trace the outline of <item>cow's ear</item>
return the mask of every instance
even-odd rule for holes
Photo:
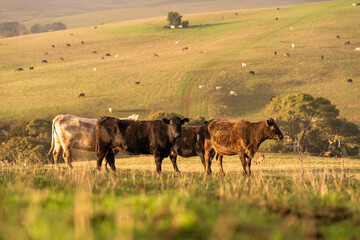
[[[271,117],[266,120],[266,125],[269,126],[273,125],[274,121],[275,120]]]
[[[164,124],[169,124],[170,122],[170,120],[166,118],[163,118],[162,121]]]
[[[189,118],[184,118],[182,121],[183,124],[189,122]]]

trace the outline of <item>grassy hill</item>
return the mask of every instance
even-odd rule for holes
[[[340,110],[340,114],[359,125],[360,107],[360,52],[354,51],[355,47],[360,47],[360,30],[359,7],[353,7],[351,1],[340,0],[287,7],[251,10],[184,15],[183,20],[189,20],[191,29],[165,30],[166,17],[139,20],[78,29],[2,39],[0,49],[0,118],[4,121],[24,120],[37,117],[50,119],[57,114],[66,113],[96,118],[102,115],[110,115],[106,108],[113,107],[113,116],[124,116],[138,112],[143,119],[151,111],[161,110],[177,112],[190,117],[200,115],[209,118],[218,118],[259,120],[265,118],[264,110],[271,96],[282,95],[292,92],[306,92],[317,97],[322,96],[331,100]],[[229,96],[229,90],[235,90],[239,96]],[[86,98],[77,98],[80,92],[86,93]],[[248,68],[241,68],[241,62],[247,62]],[[206,85],[206,90],[200,90],[197,85]],[[223,86],[221,91],[214,90],[217,85]],[[347,78],[351,78],[355,81],[349,85]],[[290,53],[290,57],[283,57],[284,52]],[[26,70],[19,72],[14,71],[20,67]],[[344,45],[344,41],[350,41],[351,45]],[[28,70],[30,66],[35,66],[33,71]],[[40,62],[44,59],[48,60],[47,64]],[[256,75],[249,75],[251,69]],[[136,86],[133,81],[141,81]],[[293,42],[296,48],[290,47]]]

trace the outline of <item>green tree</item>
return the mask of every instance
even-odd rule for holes
[[[350,123],[344,119],[338,119],[339,111],[329,100],[322,98],[315,98],[309,94],[297,93],[292,93],[282,98],[276,97],[266,106],[266,114],[271,115],[276,117],[276,121],[283,131],[284,134],[287,135],[291,142],[292,146],[294,152],[299,153],[303,152],[308,146],[312,146],[321,151],[328,149],[331,144],[335,142],[339,143],[339,149],[341,140],[350,140],[352,136],[358,139],[359,131],[358,127],[354,124]]]
[[[180,25],[181,25],[181,21],[182,17],[179,13],[175,12],[168,12],[168,16],[167,20],[169,23],[169,25],[174,25],[176,27]]]
[[[188,21],[183,21],[182,24],[183,29],[184,28],[188,28],[189,26],[189,21],[187,20]]]

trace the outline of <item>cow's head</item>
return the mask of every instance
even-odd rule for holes
[[[276,124],[273,118],[270,117],[269,119],[265,120],[265,126],[266,124],[265,133],[266,137],[270,139],[281,140],[282,140],[283,136],[282,132],[280,130]]]
[[[178,117],[172,117],[170,120],[166,118],[163,118],[162,121],[164,124],[168,124],[169,126],[169,137],[173,140],[175,140],[180,137],[181,133],[181,125],[190,120],[187,118],[181,119]]]

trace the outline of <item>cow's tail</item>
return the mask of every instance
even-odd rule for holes
[[[47,156],[50,155],[54,148],[55,142],[55,136],[56,132],[55,127],[56,120],[58,119],[58,116],[54,118],[52,122],[52,136],[51,143],[51,147],[48,153],[47,152]]]

